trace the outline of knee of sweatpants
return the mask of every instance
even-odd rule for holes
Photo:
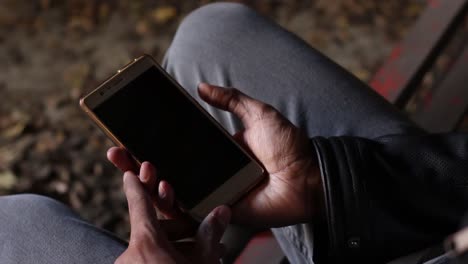
[[[278,228],[273,228],[272,231],[281,247],[283,252],[291,263],[313,263],[313,239],[311,227],[309,224],[301,224],[297,225],[289,226]]]
[[[69,207],[55,200],[48,197],[34,194],[19,194],[17,195],[12,195],[0,197],[0,220],[8,220],[9,222],[19,220],[39,218],[48,218],[60,215],[75,215]]]
[[[245,29],[247,20],[257,17],[257,13],[245,5],[240,3],[211,3],[203,6],[191,12],[181,23],[178,30],[179,32],[190,31],[194,31],[203,34],[212,30],[223,32],[227,25],[231,31],[232,28]]]
[[[193,60],[194,54],[204,53],[203,50],[210,53],[222,53],[226,51],[224,42],[231,41],[234,36],[239,41],[241,41],[243,32],[250,29],[254,26],[258,16],[257,13],[245,5],[237,3],[213,3],[201,7],[191,12],[180,24],[170,47],[166,54],[167,57],[172,55],[171,59],[179,57],[185,58],[189,55]]]

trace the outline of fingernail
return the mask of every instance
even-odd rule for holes
[[[144,175],[140,174],[139,176],[139,180],[144,183],[148,182],[147,181],[147,177]]]
[[[148,165],[147,162],[144,162],[141,164],[140,173],[138,176],[141,182],[146,183],[149,181],[149,177],[147,173],[141,173],[144,169],[147,172],[149,168],[148,169]]]
[[[231,216],[231,212],[229,208],[230,207],[224,206],[219,206],[214,213],[214,216],[216,219],[223,227],[224,228],[229,224]]]
[[[211,86],[206,83],[199,83],[198,87],[200,91],[204,92],[208,92],[210,88],[210,87]]]
[[[123,177],[123,181],[126,182],[128,177],[130,177],[132,173],[131,171],[125,171]]]
[[[148,182],[149,178],[147,174],[141,174],[140,172],[139,178],[141,182],[146,183]]]
[[[167,195],[166,191],[165,191],[162,183],[159,183],[158,190],[159,196],[161,199],[165,199],[167,196]]]

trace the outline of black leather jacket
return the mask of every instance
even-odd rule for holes
[[[324,191],[325,209],[325,218],[314,224],[314,252],[317,263],[382,263],[440,242],[447,236],[457,230],[464,214],[468,209],[468,135],[460,133],[426,135],[394,135],[384,136],[373,140],[354,137],[315,138],[311,139],[319,160]]]

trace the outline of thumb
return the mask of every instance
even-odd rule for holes
[[[218,260],[222,257],[223,251],[220,247],[220,241],[230,221],[231,217],[231,211],[228,207],[223,205],[216,208],[206,217],[200,225],[197,232],[196,237],[196,241],[198,249],[200,252],[204,262],[210,262]]]
[[[164,241],[164,234],[160,229],[156,214],[152,204],[152,202],[143,185],[135,174],[130,171],[124,172],[124,190],[128,203],[131,230],[130,239],[130,245],[137,243],[154,242],[158,243],[159,242]],[[151,239],[154,241],[143,241],[146,239]]]
[[[264,110],[267,105],[246,95],[238,90],[234,88],[224,88],[212,85],[205,83],[200,83],[199,86],[199,94],[201,98],[209,104],[220,109],[231,112],[240,118],[245,127],[248,127],[254,121],[255,117],[260,115],[262,110]]]

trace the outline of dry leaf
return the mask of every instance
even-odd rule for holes
[[[152,17],[154,21],[158,24],[163,24],[174,18],[177,14],[177,11],[175,7],[171,6],[161,6],[163,7],[158,7],[153,10],[152,13]]]
[[[12,139],[18,136],[23,132],[25,127],[26,127],[26,123],[21,122],[17,122],[17,123],[9,127],[2,131],[1,136],[2,138],[7,139]]]
[[[6,171],[0,172],[0,189],[10,189],[16,184],[17,180],[16,176],[10,171],[8,170]]]
[[[150,28],[148,22],[145,20],[142,20],[138,21],[135,27],[135,32],[142,36],[146,35],[150,32]]]

